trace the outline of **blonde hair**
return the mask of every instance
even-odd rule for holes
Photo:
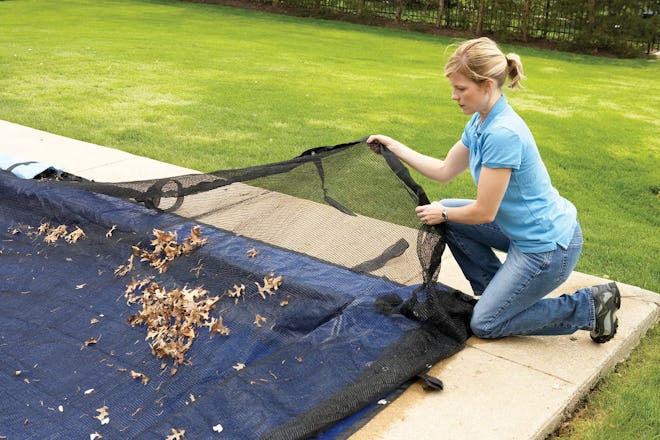
[[[450,58],[445,67],[445,76],[449,76],[454,73],[459,73],[477,83],[481,83],[489,79],[493,80],[498,88],[502,88],[508,76],[510,89],[522,88],[520,81],[525,78],[520,57],[514,53],[504,54],[493,40],[485,37],[468,40],[461,44]]]

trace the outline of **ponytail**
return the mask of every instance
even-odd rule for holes
[[[513,89],[522,88],[521,80],[526,78],[524,74],[522,63],[520,58],[517,54],[513,53],[506,54],[507,66],[507,75],[509,79],[509,83],[508,88]]]

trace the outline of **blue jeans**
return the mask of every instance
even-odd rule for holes
[[[480,298],[474,308],[471,324],[472,332],[480,338],[495,338],[513,335],[558,335],[571,334],[578,330],[592,330],[595,324],[595,310],[590,288],[583,288],[572,294],[564,294],[556,298],[543,298],[568,278],[577,263],[583,244],[581,228],[578,224],[571,242],[566,250],[559,246],[555,250],[538,253],[524,253],[514,246],[495,223],[468,225],[448,221],[446,238],[448,246],[474,291]],[[451,207],[463,206],[474,201],[458,199],[448,199],[440,201],[444,206]],[[507,252],[506,261],[501,263],[492,248]]]

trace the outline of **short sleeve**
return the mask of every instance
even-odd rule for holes
[[[466,146],[468,148],[470,148],[470,135],[469,137],[467,126],[466,128],[463,132],[461,139],[462,144]]]
[[[523,150],[523,143],[518,134],[512,130],[505,127],[494,127],[484,137],[482,152],[482,165],[491,168],[504,168],[519,169],[521,165]]]

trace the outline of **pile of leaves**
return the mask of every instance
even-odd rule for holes
[[[150,340],[150,346],[153,354],[162,359],[171,359],[174,365],[170,374],[175,374],[179,365],[185,363],[187,353],[203,328],[207,327],[212,339],[215,335],[230,336],[230,329],[224,324],[221,314],[216,316],[211,313],[216,307],[216,303],[224,296],[234,299],[234,304],[238,303],[239,299],[245,301],[247,287],[243,284],[237,285],[220,295],[213,295],[201,287],[176,287],[169,289],[156,280],[154,275],[131,280],[126,286],[124,296],[129,306],[140,305],[140,310],[128,318],[127,322],[133,326],[147,326],[146,340]],[[121,277],[134,270],[136,257],[162,275],[178,257],[190,255],[194,250],[208,243],[199,226],[193,226],[189,235],[179,244],[177,233],[153,229],[154,238],[149,242],[150,248],[144,249],[137,245],[131,246],[132,254],[126,263],[116,268],[115,275]],[[274,294],[282,284],[282,276],[277,276],[272,272],[263,278],[263,284],[255,283],[257,292],[251,292],[265,300]],[[256,313],[253,325],[262,327],[267,323],[268,317]],[[259,251],[253,247],[246,253],[250,259],[259,256]],[[288,305],[289,297],[279,303],[281,307]],[[194,269],[199,274],[202,264]]]
[[[216,334],[229,335],[230,331],[222,322],[222,317],[215,318],[210,315],[220,297],[216,296],[209,296],[209,292],[199,287],[190,289],[186,287],[167,290],[156,282],[152,282],[139,294],[132,292],[126,293],[126,297],[129,304],[139,303],[142,310],[126,319],[132,326],[147,325],[148,331],[146,339],[153,340],[150,344],[153,354],[162,359],[172,358],[175,365],[184,364],[185,356],[197,335],[197,327],[208,327],[211,333],[211,337]]]
[[[192,288],[185,287],[168,290],[158,283],[153,281],[153,275],[139,280],[133,279],[127,285],[124,295],[129,305],[137,304],[141,305],[141,311],[128,317],[127,322],[133,326],[146,325],[148,329],[146,339],[151,341],[150,345],[153,354],[162,359],[172,359],[175,365],[183,364],[187,353],[197,335],[197,327],[208,327],[212,337],[214,334],[229,335],[229,329],[223,325],[221,317],[215,318],[210,315],[220,297],[210,296],[209,292],[199,287]],[[160,273],[164,273],[177,257],[190,254],[196,249],[206,244],[209,240],[203,237],[200,226],[193,226],[189,235],[179,244],[177,232],[165,232],[157,229],[153,229],[154,239],[150,241],[151,249],[142,249],[138,245],[132,246],[132,253],[127,264],[119,266],[115,271],[115,275],[124,276],[134,268],[134,257],[138,256],[142,262],[146,262]]]
[[[175,258],[181,255],[188,255],[198,248],[206,244],[208,239],[202,237],[201,227],[197,226],[192,226],[190,235],[179,244],[176,232],[166,232],[156,229],[153,230],[155,238],[151,241],[152,250],[142,249],[138,246],[132,246],[133,255],[140,257],[141,261],[149,261],[151,267],[155,268],[159,273],[164,273]]]
[[[67,225],[61,224],[57,226],[52,226],[49,222],[43,223],[36,229],[28,225],[22,225],[12,228],[10,232],[14,235],[24,232],[29,236],[44,236],[43,241],[49,244],[55,244],[61,237],[68,243],[72,244],[77,242],[78,240],[86,237],[86,235],[80,227],[76,227],[73,231],[69,232]]]

